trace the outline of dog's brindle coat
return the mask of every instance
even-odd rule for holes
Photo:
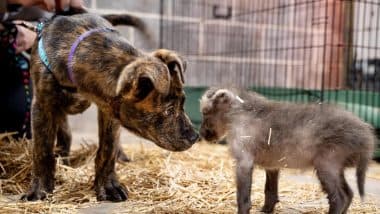
[[[259,165],[266,169],[265,200],[262,212],[272,212],[278,200],[278,184],[279,168],[295,168],[299,169],[314,168],[324,190],[327,194],[330,206],[329,213],[346,213],[352,199],[353,194],[344,177],[344,168],[356,165],[358,186],[360,195],[364,196],[364,184],[366,168],[374,150],[375,137],[372,128],[351,113],[332,106],[311,104],[296,104],[271,101],[253,92],[248,92],[232,88],[212,88],[205,93],[201,100],[201,109],[203,116],[200,132],[201,136],[210,141],[218,140],[225,135],[233,156],[237,161],[236,169],[238,209],[238,213],[249,213],[251,206],[250,194],[253,168],[254,164]]]
[[[127,192],[125,187],[119,183],[115,171],[115,158],[117,154],[119,145],[119,131],[120,125],[140,136],[152,141],[160,147],[173,151],[182,151],[191,147],[198,137],[183,109],[185,97],[183,89],[183,73],[185,69],[185,63],[176,53],[166,50],[158,50],[150,54],[143,53],[135,48],[124,38],[117,31],[96,33],[92,34],[80,43],[76,50],[73,62],[73,71],[75,83],[71,82],[68,76],[66,64],[71,45],[80,35],[90,29],[102,27],[112,28],[111,24],[99,16],[92,14],[82,14],[68,17],[60,16],[45,25],[41,35],[44,40],[44,46],[52,68],[51,72],[43,65],[38,55],[36,46],[32,49],[31,72],[34,85],[34,95],[32,105],[32,135],[34,144],[33,153],[33,177],[30,190],[23,198],[29,200],[36,200],[45,198],[47,193],[51,193],[54,188],[54,178],[56,161],[53,150],[56,137],[57,147],[61,147],[60,151],[65,151],[71,136],[67,121],[67,114],[73,114],[83,112],[93,102],[98,106],[99,146],[95,162],[96,169],[95,180],[95,192],[98,200],[122,201],[127,199]]]

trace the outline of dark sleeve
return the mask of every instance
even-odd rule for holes
[[[7,5],[6,0],[0,0],[0,21],[2,21],[4,16],[7,11]]]
[[[4,27],[4,29],[0,31],[0,61],[6,61],[10,60],[14,57],[15,53],[15,42],[17,33],[17,29],[15,25],[11,23],[2,23]]]

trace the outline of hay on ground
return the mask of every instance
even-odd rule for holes
[[[44,201],[32,202],[22,202],[18,200],[21,194],[27,191],[30,180],[31,160],[31,144],[28,140],[15,141],[4,136],[0,136],[0,183],[0,213],[74,213],[80,211],[90,213],[92,209],[102,209],[108,213],[236,213],[236,194],[233,169],[234,163],[230,157],[226,146],[201,143],[196,144],[188,151],[177,153],[165,151],[155,146],[139,143],[128,144],[125,150],[133,162],[117,165],[117,172],[121,182],[127,186],[129,193],[128,201],[114,204],[97,202],[92,187],[94,179],[94,159],[96,152],[96,145],[83,144],[81,148],[72,152],[70,159],[72,166],[57,164],[56,185],[54,194]],[[285,171],[281,175],[279,191],[281,201],[276,207],[276,213],[323,213],[327,211],[328,205],[324,195],[320,190],[318,183],[307,183],[294,182],[291,177],[294,173]],[[252,213],[256,213],[263,204],[265,176],[263,170],[255,170],[253,179],[252,194]],[[366,201],[362,203],[356,194],[350,209],[351,213],[378,213],[380,209],[375,196],[367,195]]]

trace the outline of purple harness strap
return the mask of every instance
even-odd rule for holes
[[[67,66],[68,72],[69,77],[72,83],[76,83],[73,76],[73,64],[72,60],[73,60],[76,49],[81,41],[92,34],[98,32],[109,32],[114,31],[113,29],[109,28],[96,28],[85,32],[79,36],[76,40],[72,45],[68,56]]]

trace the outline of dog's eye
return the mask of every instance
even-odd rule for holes
[[[164,115],[167,116],[174,114],[174,108],[172,107],[170,107],[164,111]]]

